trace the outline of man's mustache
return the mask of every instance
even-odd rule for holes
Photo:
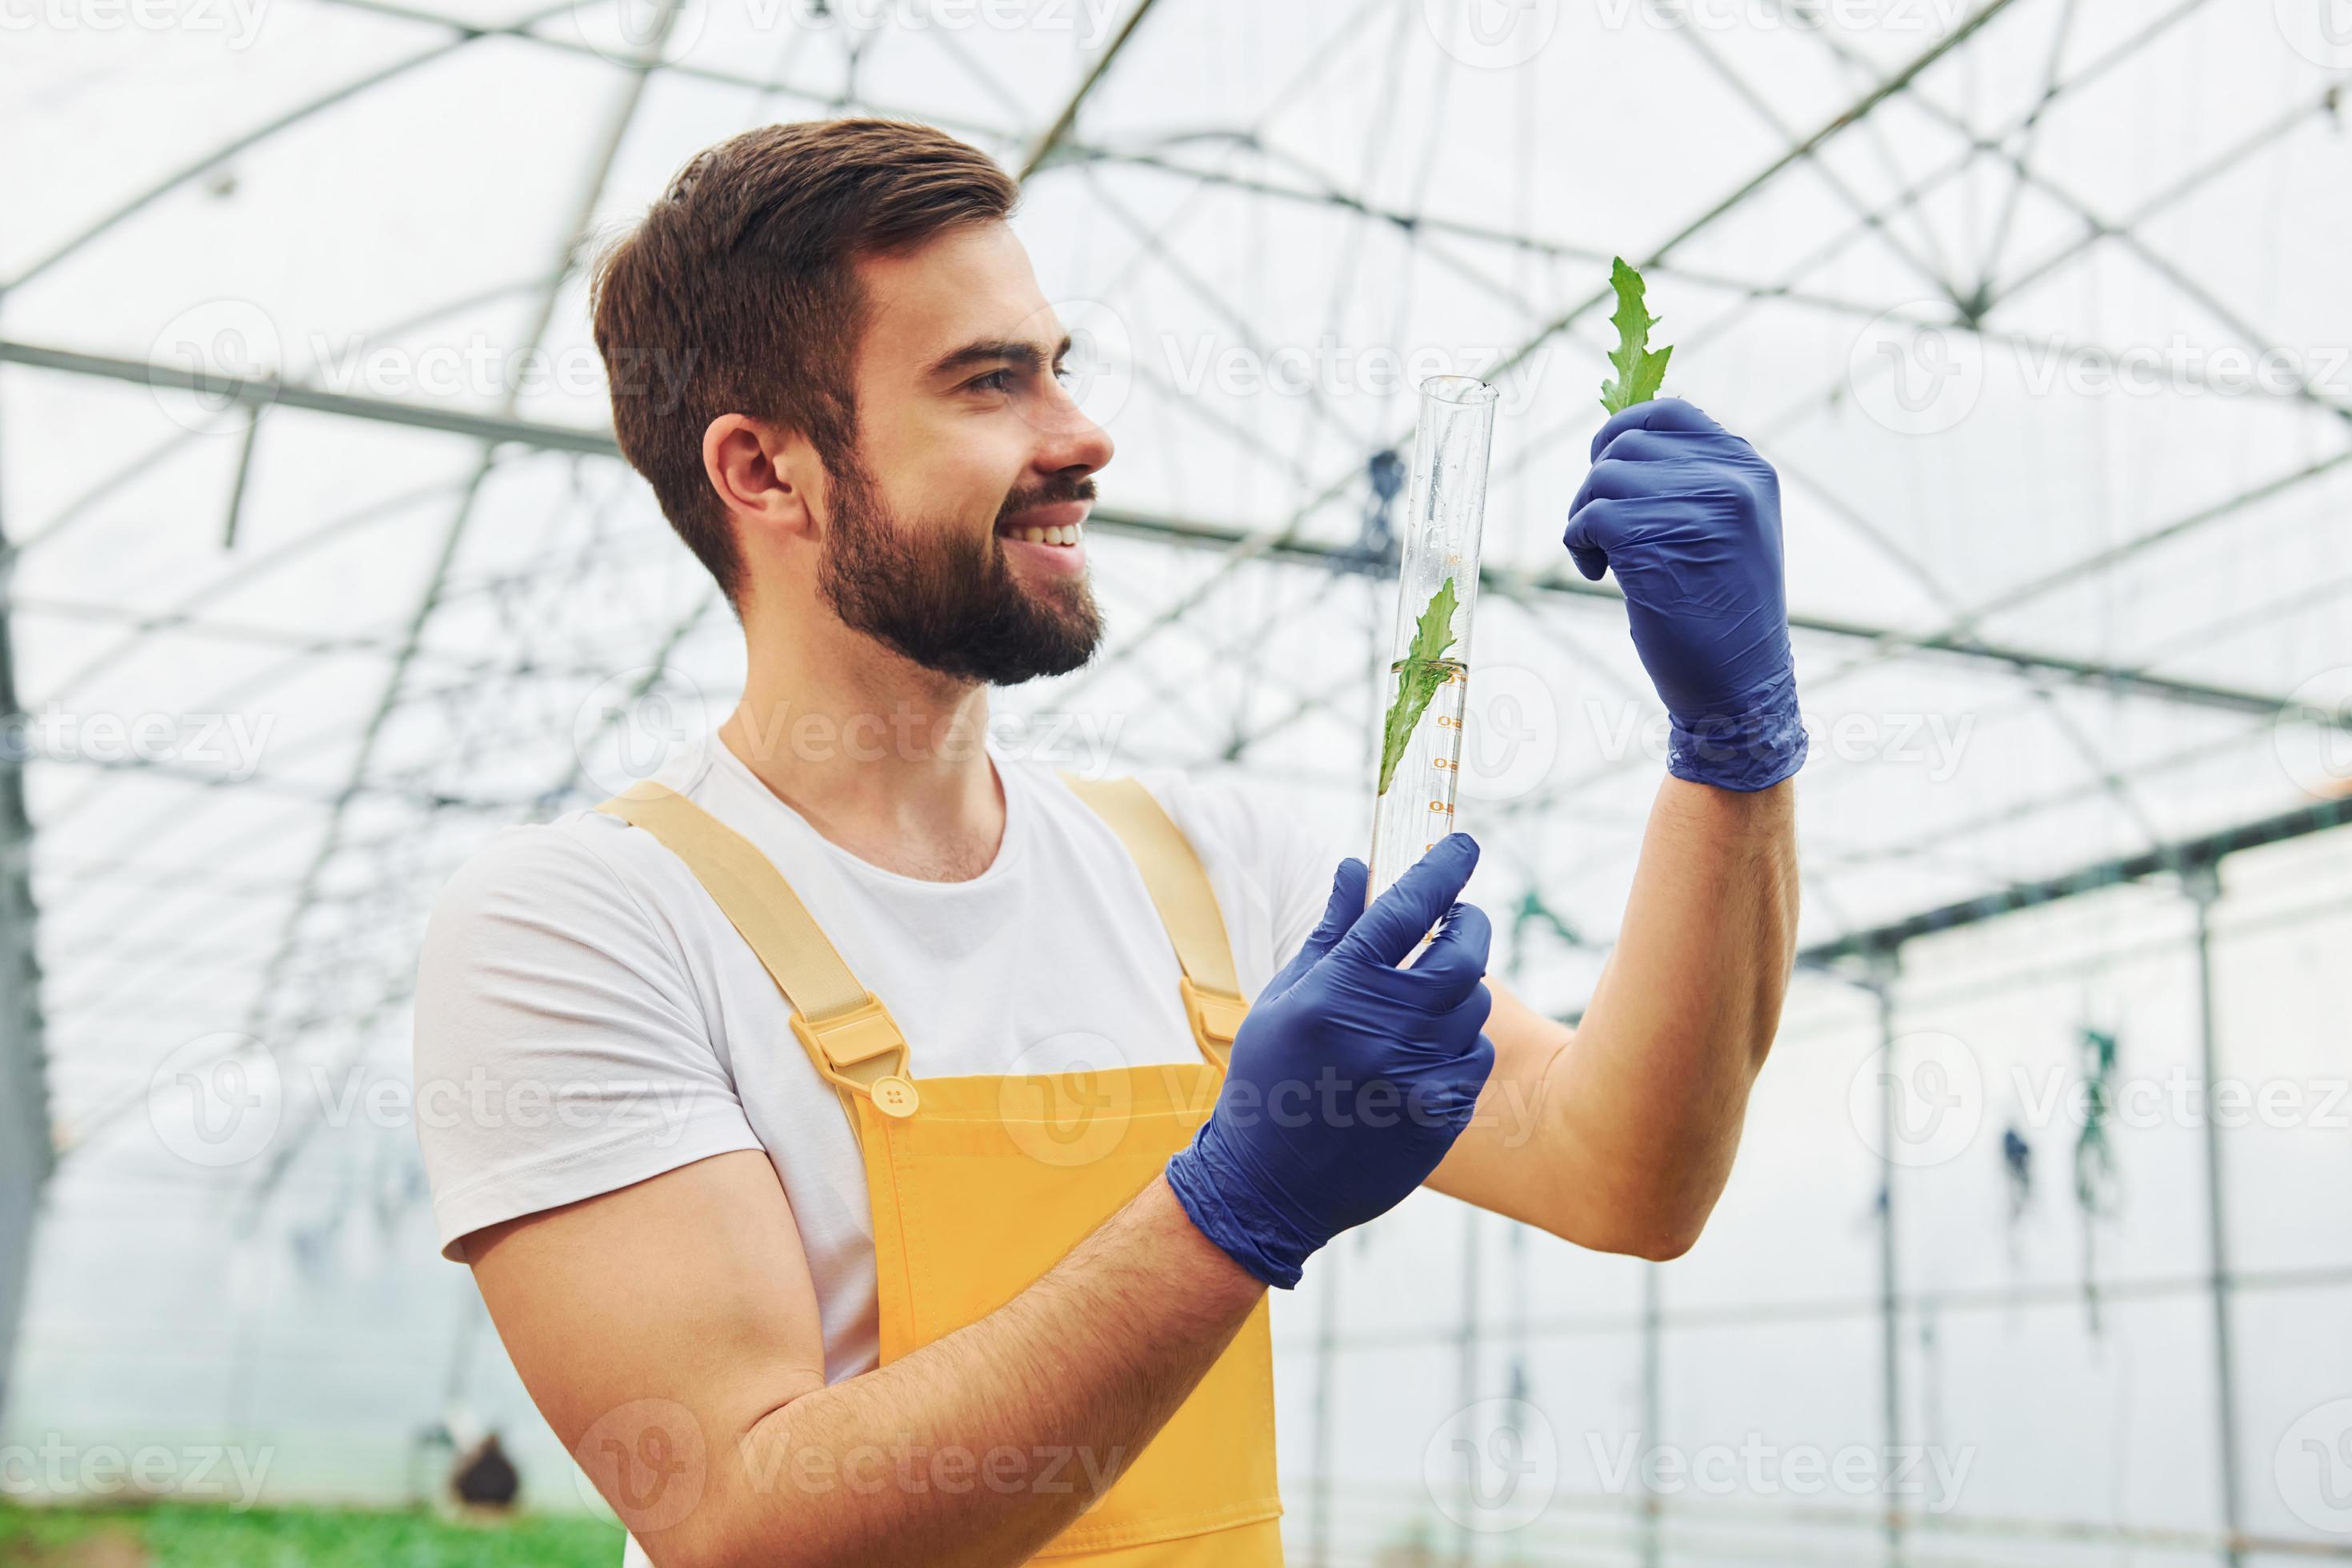
[[[998,520],[1000,525],[1013,516],[1042,506],[1075,501],[1094,501],[1097,489],[1091,478],[1083,477],[1070,480],[1055,482],[1032,489],[1016,492],[1008,498],[1001,509]]]

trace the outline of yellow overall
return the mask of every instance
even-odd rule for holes
[[[1031,1076],[914,1077],[907,1043],[884,1004],[858,983],[773,864],[749,842],[684,797],[648,781],[599,807],[654,834],[688,867],[775,979],[792,1009],[791,1026],[818,1072],[836,1088],[860,1144],[875,1228],[881,1363],[887,1363],[1003,1306],[1146,1186],[1202,1124],[1214,1100],[1229,1047],[1244,1012],[1222,916],[1192,847],[1136,780],[1087,781],[1065,773],[1070,787],[1110,826],[1133,857],[1176,951],[1186,1012],[1202,1061]],[[1267,1304],[1263,1299],[1203,1380],[1110,1489],[1038,1554],[1040,1560],[1117,1568],[1262,1568],[1281,1563]],[[1074,1459],[1062,1479],[1087,1479]]]

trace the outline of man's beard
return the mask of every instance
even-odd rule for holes
[[[979,539],[950,526],[919,531],[900,528],[887,513],[877,489],[853,456],[829,473],[834,506],[820,567],[822,592],[845,624],[880,640],[919,666],[953,678],[1008,686],[1083,667],[1097,648],[1102,634],[1100,615],[1083,574],[1025,584],[1017,580],[994,533]],[[1092,479],[1080,479],[1008,497],[998,520],[1043,504],[1093,498]]]

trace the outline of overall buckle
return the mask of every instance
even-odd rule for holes
[[[1198,1039],[1230,1047],[1249,1009],[1248,1004],[1238,996],[1203,989],[1193,983],[1189,975],[1180,975],[1180,984],[1191,1025]]]
[[[878,1110],[897,1119],[913,1114],[920,1100],[913,1084],[904,1074],[907,1041],[882,1001],[867,992],[861,1002],[814,1019],[794,1009],[789,1019],[792,1029],[817,1059],[826,1063],[835,1080],[865,1092]],[[885,1072],[859,1074],[849,1070],[890,1057]]]

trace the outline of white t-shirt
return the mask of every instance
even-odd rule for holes
[[[727,1151],[764,1150],[787,1193],[815,1284],[829,1382],[877,1364],[877,1323],[872,1226],[862,1163],[843,1105],[805,1057],[777,985],[685,866],[652,837],[608,815],[583,809],[549,824],[507,828],[468,860],[439,897],[425,938],[415,1004],[415,1064],[420,1137],[444,1255],[479,1227],[604,1194]],[[1180,997],[1175,955],[1131,856],[1049,766],[992,756],[1005,793],[1006,826],[995,860],[975,879],[925,882],[870,865],[821,836],[711,735],[655,775],[744,837],[776,864],[859,980],[886,1004],[908,1037],[915,1078],[1198,1060]],[[1223,916],[1244,996],[1254,997],[1319,919],[1342,847],[1299,815],[1231,780],[1190,780],[1172,769],[1139,773],[1201,856]]]

